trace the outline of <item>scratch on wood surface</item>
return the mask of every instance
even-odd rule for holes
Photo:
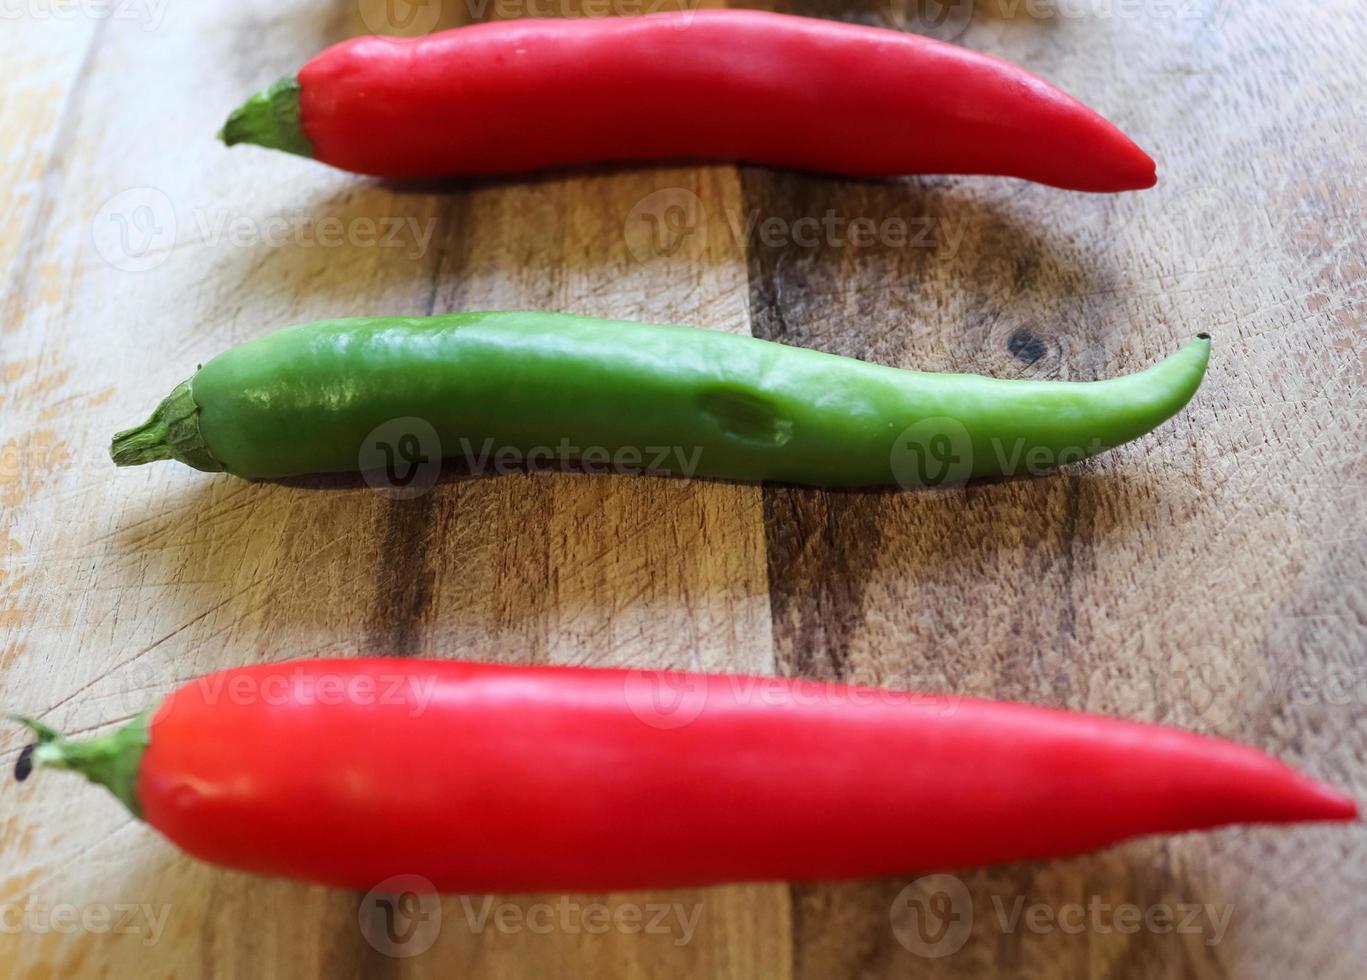
[[[94,71],[96,55],[107,24],[106,19],[98,19],[92,30],[80,62],[60,108],[52,146],[41,180],[33,218],[22,234],[17,260],[9,275],[3,332],[15,332],[23,325],[36,281],[35,270],[45,252],[43,245],[48,236],[55,204],[65,182],[68,159],[72,154],[75,130]]]

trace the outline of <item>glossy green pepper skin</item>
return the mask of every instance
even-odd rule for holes
[[[240,345],[212,359],[167,398],[147,424],[115,435],[111,455],[120,466],[173,457],[200,469],[259,479],[360,469],[364,444],[384,423],[413,417],[430,424],[445,456],[480,455],[481,448],[525,456],[546,450],[572,456],[638,460],[641,468],[693,476],[820,486],[939,485],[976,477],[1032,472],[1083,458],[1141,436],[1175,414],[1189,401],[1204,376],[1210,346],[1205,334],[1154,367],[1128,376],[1097,382],[998,380],[978,376],[913,372],[721,332],[531,312],[490,312],[415,318],[344,319],[287,328]]]

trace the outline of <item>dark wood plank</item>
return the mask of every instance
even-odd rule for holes
[[[1141,195],[1089,197],[1001,180],[936,178],[869,184],[751,169],[742,170],[755,335],[902,366],[1018,377],[1096,378],[1145,366],[1202,328],[1216,334],[1212,377],[1186,414],[1134,445],[1056,475],[937,493],[832,493],[766,488],[765,520],[775,648],[785,672],[1047,703],[1165,721],[1251,741],[1326,776],[1361,786],[1363,699],[1330,689],[1362,686],[1364,564],[1361,461],[1362,245],[1351,216],[1363,199],[1338,181],[1360,123],[1317,124],[1317,112],[1342,121],[1349,78],[1363,78],[1363,59],[1341,47],[1316,100],[1288,95],[1287,79],[1316,77],[1321,69],[1284,58],[1345,11],[1297,14],[1265,6],[1191,4],[1171,15],[1031,17],[1019,4],[978,7],[958,41],[1026,64],[1112,114],[1160,159],[1161,187]],[[1342,859],[1363,845],[1360,832],[1305,830],[1278,833],[1248,830],[1126,846],[1076,860],[956,873],[953,886],[916,879],[794,888],[795,976],[1248,976],[1251,969],[1352,976],[1362,949],[1286,940],[1286,933],[1323,935],[1361,879]],[[787,12],[924,28],[915,6],[795,4]],[[912,942],[911,908],[938,890],[972,931],[949,927],[938,945]],[[890,234],[862,249],[837,230],[811,245],[793,232],[892,219],[924,232],[917,248]],[[1191,930],[1117,929],[1116,907],[1199,910]],[[1019,903],[1050,919],[1085,914],[1081,933],[1003,916]],[[1289,137],[1299,149],[1293,162],[1272,148]],[[1285,80],[1275,97],[1256,80],[1269,75]]]

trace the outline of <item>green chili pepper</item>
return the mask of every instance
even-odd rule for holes
[[[971,375],[914,372],[720,332],[532,312],[491,312],[412,318],[340,319],[287,328],[243,344],[211,360],[165,399],[146,424],[115,435],[111,453],[119,466],[172,458],[202,470],[262,478],[359,470],[379,427],[412,423],[426,434],[421,448],[429,455],[479,462],[491,458],[568,458],[685,475],[825,486],[935,486],[975,477],[1024,473],[1082,459],[1140,436],[1178,412],[1196,392],[1208,363],[1209,339],[1204,333],[1161,363],[1133,375],[1097,382],[997,380]]]

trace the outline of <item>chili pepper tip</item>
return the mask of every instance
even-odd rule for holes
[[[1359,809],[1356,800],[1343,791],[1317,780],[1308,779],[1301,800],[1301,809],[1290,818],[1294,820],[1354,821],[1359,818]]]

